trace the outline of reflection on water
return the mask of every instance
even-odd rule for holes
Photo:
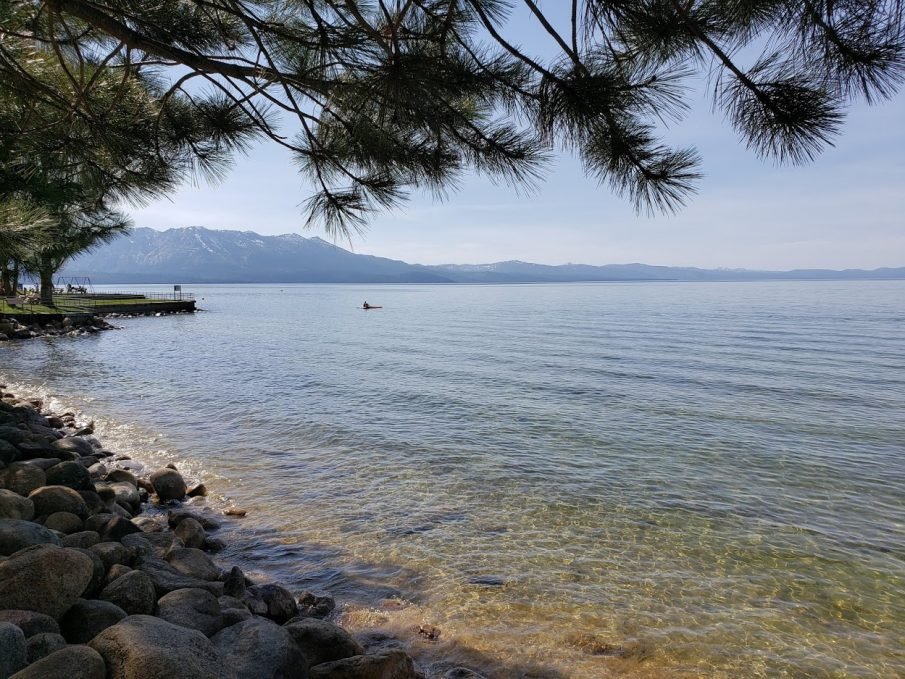
[[[228,559],[299,588],[330,589],[346,604],[344,623],[393,629],[411,640],[411,649],[438,670],[457,660],[496,676],[893,677],[905,675],[905,417],[905,282],[505,286],[213,286],[195,289],[208,311],[200,315],[121,321],[127,329],[86,338],[31,342],[0,347],[0,376],[91,414],[105,439],[147,461],[176,460],[220,495],[251,510],[250,519],[236,522]],[[411,632],[425,622],[443,630],[439,641],[426,641]],[[365,314],[355,308],[362,298],[379,300],[385,309]]]

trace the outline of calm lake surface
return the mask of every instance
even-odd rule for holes
[[[108,447],[151,464],[172,460],[212,489],[208,504],[234,503],[250,510],[249,517],[232,525],[225,560],[298,589],[329,590],[339,599],[343,624],[398,632],[437,677],[454,662],[498,677],[905,677],[905,281],[875,282],[656,283],[500,286],[193,286],[205,314],[115,321],[125,329],[86,338],[61,338],[0,345],[0,377],[15,390],[49,396],[51,405],[97,420],[98,434]],[[414,631],[423,622],[443,630],[438,643],[419,641]],[[357,308],[364,299],[385,308],[366,312]]]

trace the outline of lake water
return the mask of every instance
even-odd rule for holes
[[[95,421],[107,446],[153,464],[169,459],[213,489],[211,504],[236,503],[251,513],[229,526],[231,545],[223,559],[296,588],[331,591],[341,603],[340,621],[355,628],[394,631],[434,676],[459,663],[496,677],[900,677],[905,675],[905,281],[860,282],[657,283],[500,286],[195,286],[204,314],[119,320],[124,329],[86,338],[62,338],[0,345],[0,378],[22,392],[40,394]],[[421,641],[415,631],[422,622],[442,629],[439,642]],[[385,308],[366,312],[358,308],[364,299]]]

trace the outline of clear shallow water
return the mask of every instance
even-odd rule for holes
[[[348,604],[342,622],[398,630],[427,663],[463,662],[495,676],[812,677],[900,677],[905,668],[905,281],[696,284],[609,284],[530,286],[197,286],[206,314],[117,321],[126,329],[89,338],[44,340],[0,346],[0,378],[96,417],[103,440],[144,460],[174,459],[221,495],[251,510],[224,558],[300,588],[329,589]],[[423,622],[442,628],[440,643],[419,642],[410,627]],[[363,299],[386,308],[368,312],[356,309]]]

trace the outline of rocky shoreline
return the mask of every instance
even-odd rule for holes
[[[207,493],[202,484],[189,488],[180,472],[171,465],[146,475],[129,468],[128,459],[104,448],[90,425],[80,426],[73,414],[44,412],[42,401],[18,398],[0,387],[0,679],[164,679],[194,678],[265,679],[424,679],[412,657],[398,648],[378,647],[370,650],[342,628],[326,620],[335,607],[332,597],[291,591],[275,583],[255,583],[237,567],[217,563],[211,555],[226,545],[217,535],[224,519],[209,509],[186,509],[183,500]],[[451,679],[480,678],[469,670],[459,667],[444,674]],[[223,513],[243,514],[234,508]]]
[[[41,337],[48,337],[65,336],[76,337],[88,335],[116,328],[100,316],[72,317],[67,316],[61,320],[55,320],[45,323],[25,323],[13,317],[0,317],[0,341],[33,339]]]

